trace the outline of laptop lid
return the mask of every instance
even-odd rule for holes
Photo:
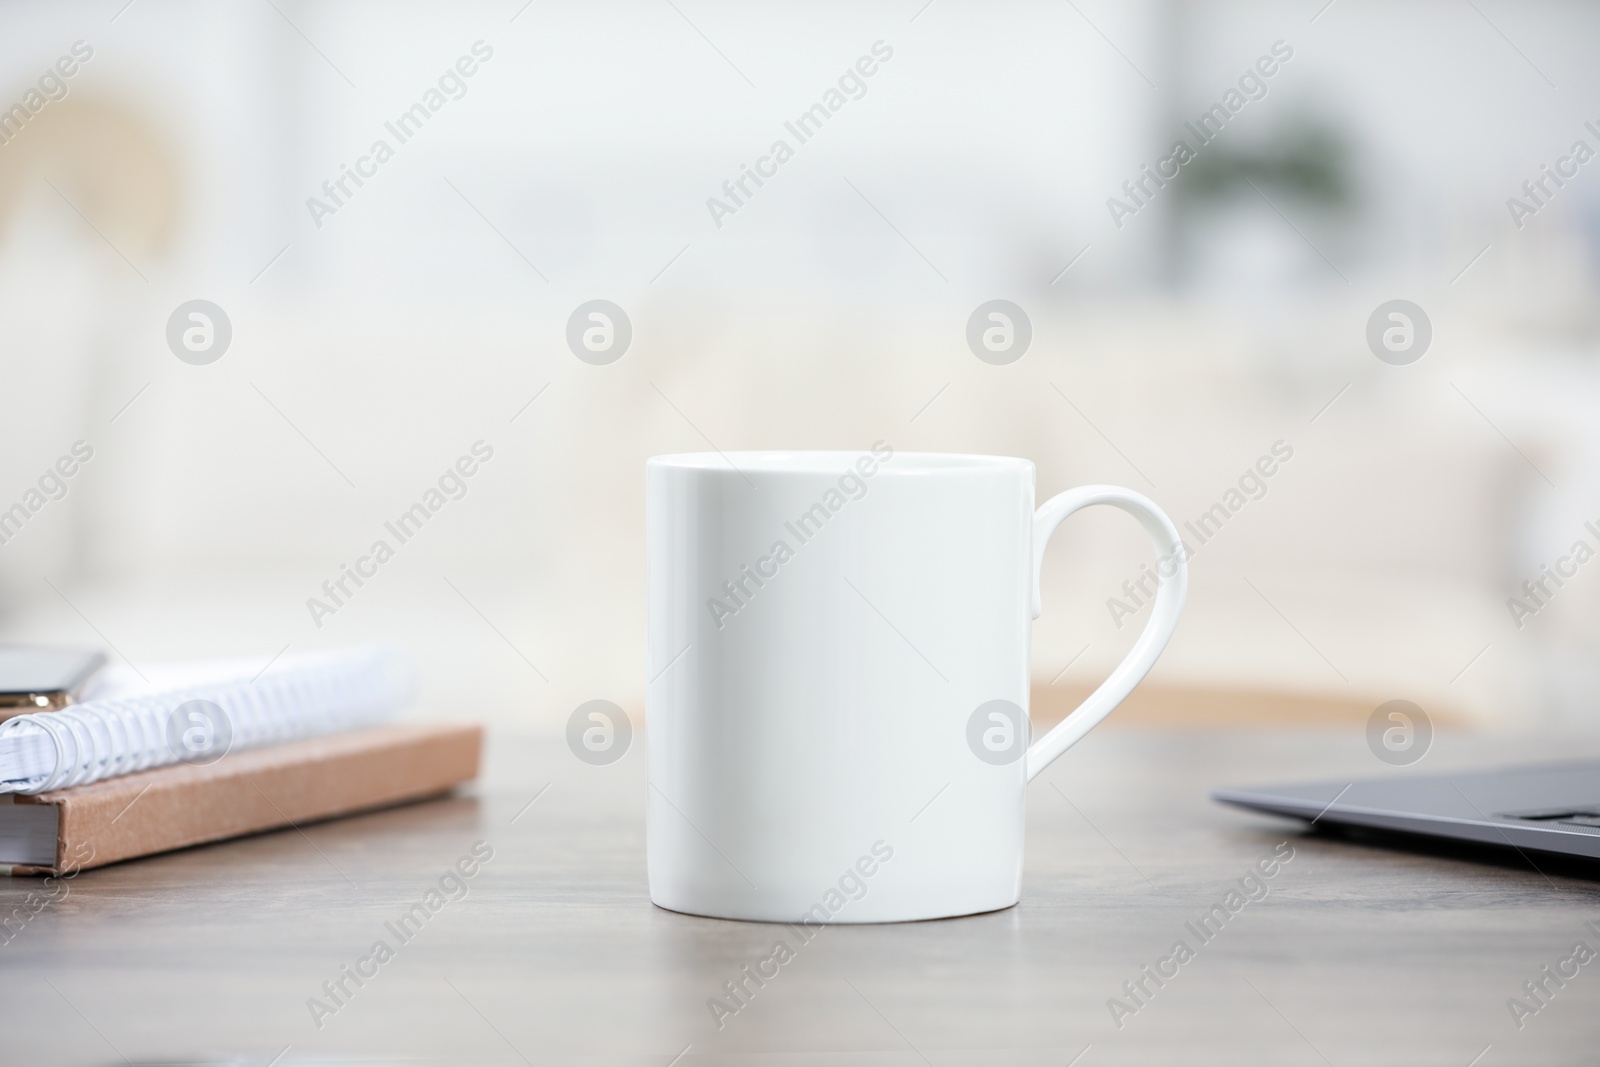
[[[1458,773],[1324,781],[1277,786],[1215,790],[1212,799],[1238,807],[1322,823],[1406,833],[1600,859],[1600,762],[1591,761]]]

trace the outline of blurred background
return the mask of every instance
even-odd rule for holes
[[[642,476],[646,456],[683,450],[868,447],[1022,455],[1038,464],[1039,498],[1083,482],[1116,482],[1150,494],[1182,525],[1222,503],[1228,519],[1195,553],[1188,615],[1148,686],[1113,722],[1362,722],[1380,701],[1409,699],[1441,721],[1508,730],[1590,725],[1600,678],[1600,565],[1574,560],[1576,542],[1599,548],[1600,318],[1600,133],[1599,6],[1572,0],[927,2],[754,6],[702,0],[408,4],[291,0],[10,2],[0,18],[0,443],[0,639],[108,645],[129,662],[302,650],[394,639],[421,659],[427,712],[555,729],[579,702],[606,697],[642,718],[646,678]],[[1034,653],[1036,716],[1058,715],[1120,659],[1146,615],[1117,619],[1110,605],[1148,557],[1132,520],[1114,512],[1077,517],[1051,549]],[[568,318],[596,298],[623,308],[633,334],[620,360],[593,366],[568,347]],[[968,318],[995,298],[1018,304],[1033,330],[1021,359],[995,366],[968,347]],[[479,441],[493,457],[404,545],[384,531]],[[181,360],[168,321],[194,299],[221,308],[231,335],[208,363]],[[1368,323],[1391,300],[1415,303],[1429,324],[1401,360],[1380,360]],[[382,537],[396,553],[330,614],[307,605]],[[1229,495],[1275,445],[1281,460],[1262,493]],[[1531,601],[1522,585],[1565,556],[1568,576]],[[1143,169],[1160,170],[1181,139],[1194,155],[1159,187]],[[803,142],[787,126],[820,102],[829,115]]]

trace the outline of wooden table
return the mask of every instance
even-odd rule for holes
[[[1366,750],[1360,733],[1172,733],[1104,729],[1078,746],[1031,786],[1024,903],[1012,910],[953,921],[825,929],[719,1030],[706,1003],[787,933],[779,927],[691,918],[654,908],[647,900],[643,834],[646,738],[618,764],[593,768],[574,759],[559,738],[495,735],[480,789],[470,795],[87,872],[0,948],[0,1064],[303,1063],[844,1064],[1395,1064],[1451,1067],[1591,1063],[1600,1057],[1600,959],[1586,967],[1518,1030],[1506,1001],[1580,940],[1599,950],[1600,897],[1591,869],[1413,852],[1316,836],[1208,801],[1215,785],[1392,773]],[[1422,768],[1600,753],[1600,739],[1512,741],[1444,734]],[[1207,944],[1188,929],[1258,861],[1287,840],[1295,857]],[[402,945],[388,928],[481,839],[494,855]],[[1109,1008],[1182,938],[1195,953],[1118,1028]],[[307,1002],[361,960],[373,974],[316,1023]],[[37,884],[20,879],[0,887],[7,912]],[[379,938],[399,947],[385,963],[368,956]]]

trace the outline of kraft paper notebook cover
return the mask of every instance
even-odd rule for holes
[[[229,754],[210,766],[175,765],[47,793],[0,797],[0,872],[16,875],[62,874],[141,856],[435,796],[477,776],[483,732],[478,725],[408,724],[378,727]]]

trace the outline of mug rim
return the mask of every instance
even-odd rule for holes
[[[958,453],[893,451],[889,457],[882,457],[868,448],[857,451],[834,450],[779,450],[700,452],[657,455],[647,459],[645,466],[733,475],[756,473],[764,475],[795,474],[815,474],[836,475],[849,469],[863,456],[874,457],[879,464],[876,474],[952,473],[977,470],[1026,472],[1034,469],[1033,461],[1016,457]]]

